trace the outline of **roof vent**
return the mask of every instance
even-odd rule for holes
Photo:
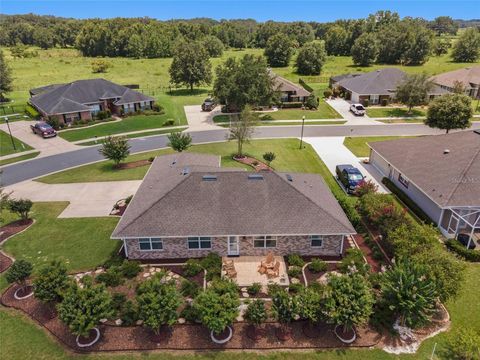
[[[449,149],[445,149],[443,152],[443,154],[449,154],[450,152],[450,150]]]
[[[202,180],[205,181],[215,181],[217,180],[217,176],[215,175],[204,175],[203,177],[202,175]]]
[[[286,178],[289,182],[293,182],[293,179],[291,175],[290,174],[286,174]]]
[[[184,175],[188,175],[190,172],[190,168],[186,167],[182,169],[182,173],[180,174]]]
[[[262,180],[264,179],[263,175],[259,174],[250,174],[249,176],[248,174],[248,179],[251,180]]]

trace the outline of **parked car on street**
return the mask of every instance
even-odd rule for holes
[[[208,98],[203,101],[201,108],[202,106],[202,111],[211,111],[215,108],[217,104],[215,100],[212,98]]]
[[[338,179],[346,189],[347,193],[351,194],[354,193],[358,186],[363,182],[365,178],[359,170],[350,164],[345,164],[341,165],[336,165],[336,174]]]
[[[359,116],[364,116],[366,111],[363,105],[356,103],[358,104],[353,104],[350,106],[350,110],[354,115]]]
[[[38,122],[33,125],[30,125],[31,129],[32,129],[33,133],[37,134],[45,138],[53,137],[57,136],[57,132],[48,124],[44,122]]]
[[[474,240],[473,239],[470,241],[470,236],[469,234],[461,233],[457,235],[457,239],[460,243],[466,247],[467,245],[468,249],[472,250],[476,248],[476,245]],[[471,242],[470,243],[470,245],[468,246],[469,241]]]

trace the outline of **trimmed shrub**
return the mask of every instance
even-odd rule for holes
[[[235,282],[232,281],[227,279],[214,279],[211,283],[209,289],[210,290],[212,290],[219,295],[223,296],[228,294],[232,296],[233,297],[238,296],[238,288]]]
[[[115,287],[121,285],[124,281],[122,278],[122,276],[120,268],[116,266],[112,266],[105,272],[98,274],[95,278],[96,281],[105,284],[105,286],[110,287]]]
[[[135,261],[125,260],[120,267],[120,271],[123,276],[129,279],[131,279],[135,277],[142,271],[142,267],[141,267],[139,262]]]
[[[355,248],[351,248],[346,250],[346,256],[343,258],[338,266],[340,272],[344,273],[348,273],[354,269],[361,274],[366,274],[369,270],[369,265],[366,263],[361,250]]]
[[[382,99],[381,102],[382,107],[383,106],[387,106],[388,104],[388,99]]]
[[[209,253],[207,256],[200,261],[201,265],[207,272],[206,278],[208,282],[209,281],[213,280],[215,278],[220,278],[221,276],[222,260],[220,256],[218,254],[214,253]]]
[[[355,208],[355,200],[350,197],[348,197],[344,195],[336,197],[338,202],[342,208],[346,215],[349,220],[355,228],[359,226],[361,223],[361,219],[356,209]]]
[[[289,254],[287,257],[288,264],[291,266],[303,267],[305,263],[301,256],[297,254]]]
[[[201,265],[199,260],[193,259],[189,259],[185,264],[183,267],[183,274],[187,277],[191,277],[195,276],[203,270],[202,265]]]
[[[200,288],[198,284],[192,281],[185,279],[181,282],[181,286],[180,290],[183,296],[187,297],[194,298],[197,296],[200,291]]]
[[[274,283],[271,283],[267,285],[267,289],[268,296],[272,297],[272,296],[278,292],[282,292],[285,289],[278,284]]]
[[[282,103],[281,107],[285,109],[292,108],[301,108],[305,105],[301,102],[282,102]]]
[[[333,93],[331,89],[328,89],[324,91],[323,94],[325,98],[329,98],[331,97]]]
[[[316,273],[323,272],[327,270],[327,263],[318,258],[314,258],[308,266],[308,269],[312,272]]]
[[[301,292],[304,288],[304,285],[300,283],[291,283],[289,286],[289,292],[294,293],[296,294]]]
[[[173,120],[167,120],[167,122],[166,120],[162,126],[164,127],[171,126],[175,125],[175,121]]]
[[[181,317],[182,317],[187,321],[193,323],[198,322],[200,319],[200,315],[196,308],[190,305],[188,305],[181,311],[180,316]]]
[[[247,287],[247,291],[249,295],[258,295],[260,292],[262,287],[260,283],[253,283],[253,284]]]
[[[105,111],[99,111],[96,115],[97,119],[102,120],[104,120],[110,117],[111,114],[109,110]]]
[[[468,249],[463,245],[455,239],[450,239],[445,242],[445,244],[448,249],[456,253],[462,257],[466,260],[472,262],[480,262],[480,252],[474,250]]]
[[[288,273],[288,276],[293,278],[297,278],[301,275],[302,271],[300,267],[294,266],[290,268],[287,273]]]

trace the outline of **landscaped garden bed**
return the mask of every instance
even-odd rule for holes
[[[234,156],[233,159],[236,161],[241,163],[252,167],[256,172],[263,171],[271,171],[272,169],[266,164],[254,158],[249,156],[237,157]]]
[[[6,240],[12,236],[21,232],[25,230],[29,227],[34,223],[33,219],[24,220],[20,219],[22,220],[17,220],[9,223],[1,227],[0,228],[0,243],[4,242]]]

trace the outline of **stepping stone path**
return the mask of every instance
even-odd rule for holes
[[[296,284],[300,283],[300,280],[296,278],[292,278],[291,281],[292,284]]]
[[[242,292],[242,297],[247,298],[251,297],[250,296],[248,292]]]

